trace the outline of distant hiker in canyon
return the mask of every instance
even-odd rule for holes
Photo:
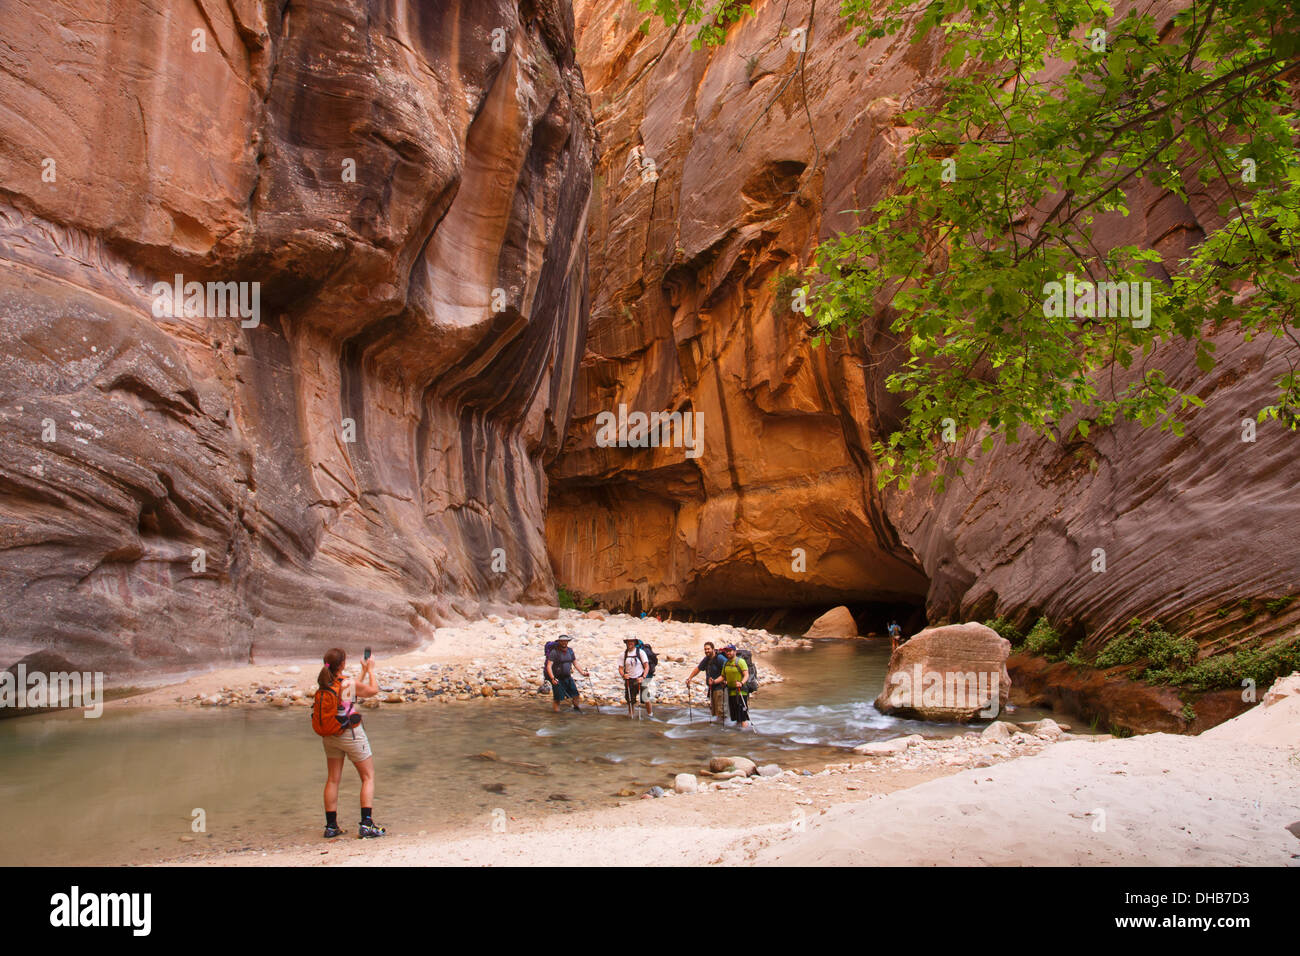
[[[896,620],[891,620],[887,627],[887,632],[891,640],[891,653],[897,650],[902,641],[901,638],[901,629]]]
[[[359,682],[346,674],[346,652],[339,648],[330,648],[324,656],[312,709],[312,727],[322,739],[327,761],[327,779],[324,790],[324,802],[326,819],[325,838],[332,838],[343,834],[337,822],[338,795],[345,757],[351,760],[361,779],[359,838],[383,837],[386,829],[375,824],[372,817],[375,782],[372,752],[355,703],[357,697],[367,698],[375,696],[379,690],[375,674],[375,660],[366,648]]]
[[[545,674],[552,688],[554,712],[559,713],[561,701],[572,699],[572,709],[576,712],[580,711],[579,703],[580,699],[578,687],[572,676],[572,671],[576,670],[585,677],[589,677],[589,672],[577,665],[575,652],[570,648],[570,635],[562,634],[557,639],[554,646],[548,645],[546,652]]]
[[[654,666],[653,651],[635,637],[626,637],[625,648],[619,668],[619,673],[625,684],[625,696],[629,717],[634,716],[637,700],[645,704],[647,716],[653,717],[653,680]]]
[[[749,671],[745,658],[738,656],[736,645],[727,645],[724,649],[726,657],[718,682],[720,686],[726,684],[730,717],[743,728],[750,727],[750,718],[747,704]]]
[[[723,667],[726,662],[724,656],[716,651],[715,646],[712,642],[705,642],[703,649],[704,657],[688,675],[686,681],[689,693],[691,680],[698,674],[703,674],[706,691],[708,698],[711,716],[726,719],[726,689],[721,680]]]

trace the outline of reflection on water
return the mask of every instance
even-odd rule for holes
[[[888,655],[884,642],[822,642],[812,649],[770,652],[757,661],[777,665],[787,683],[762,688],[753,700],[754,734],[710,722],[705,708],[657,707],[655,719],[630,720],[620,708],[554,715],[547,698],[411,707],[391,706],[366,714],[365,723],[377,758],[376,818],[396,834],[475,824],[490,828],[495,808],[513,816],[568,812],[595,804],[612,804],[621,792],[671,785],[676,772],[697,772],[712,756],[737,753],[790,769],[844,758],[844,748],[905,733],[953,734],[970,728],[899,720],[878,714],[870,704],[883,685]],[[258,708],[159,712],[109,711],[96,721],[72,712],[0,721],[0,864],[54,864],[140,861],[175,856],[200,848],[233,850],[280,841],[308,842],[319,838],[324,763],[320,740],[311,732],[307,708],[280,710]],[[340,796],[340,822],[355,828],[358,784],[349,766]],[[205,815],[206,832],[192,832],[196,809]],[[1013,719],[1034,720],[1040,713],[1022,708]]]

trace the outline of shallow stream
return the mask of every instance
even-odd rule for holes
[[[622,709],[552,714],[549,696],[527,701],[498,700],[434,706],[392,706],[366,713],[365,724],[375,753],[378,787],[376,820],[397,834],[479,823],[489,827],[496,808],[513,817],[558,813],[617,802],[620,793],[671,785],[676,772],[699,772],[712,756],[736,754],[794,769],[844,760],[847,747],[914,732],[933,736],[964,733],[970,727],[901,720],[879,714],[871,703],[883,686],[889,654],[885,642],[823,641],[808,650],[774,650],[756,659],[777,666],[786,683],[765,686],[753,697],[754,734],[709,721],[706,708],[659,707],[653,720],[630,720]],[[306,709],[240,708],[146,711],[119,707],[92,721],[73,711],[0,721],[0,865],[145,862],[205,850],[234,850],[285,842],[308,842],[319,839],[324,762],[320,740],[311,732]],[[358,781],[348,766],[340,795],[340,823],[355,835]],[[1043,713],[1020,707],[1011,720],[1034,720]],[[205,831],[194,833],[195,810],[203,810]]]

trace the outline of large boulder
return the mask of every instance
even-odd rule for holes
[[[1010,653],[1010,643],[987,626],[973,622],[924,629],[892,653],[884,688],[874,705],[883,713],[940,722],[961,722],[997,716],[1008,699],[1011,681],[1005,664]]]
[[[816,619],[806,632],[804,636],[808,638],[853,638],[858,636],[857,624],[848,608],[844,606],[838,606],[828,611]]]

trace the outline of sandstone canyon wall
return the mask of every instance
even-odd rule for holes
[[[1038,440],[997,447],[937,496],[922,481],[907,492],[877,492],[870,445],[897,420],[899,404],[883,383],[900,358],[885,317],[869,317],[858,338],[811,349],[808,323],[789,308],[787,275],[808,265],[818,239],[851,227],[898,176],[908,136],[900,110],[932,94],[943,71],[936,47],[887,37],[859,46],[841,22],[835,4],[803,2],[760,2],[717,49],[691,50],[689,30],[676,36],[658,23],[644,36],[632,2],[577,0],[578,48],[602,144],[591,230],[593,304],[569,438],[554,466],[546,533],[559,582],[607,603],[702,608],[922,597],[931,620],[970,620],[1004,612],[1030,623],[1040,613],[1095,648],[1131,617],[1163,619],[1219,651],[1255,634],[1271,639],[1294,634],[1300,605],[1264,617],[1237,609],[1236,600],[1300,593],[1300,498],[1295,491],[1300,442],[1276,422],[1261,425],[1255,442],[1243,443],[1241,422],[1271,400],[1273,381],[1286,368],[1282,345],[1220,334],[1215,370],[1201,374],[1187,349],[1160,349],[1150,362],[1207,400],[1180,438],[1123,424],[1062,447]],[[1176,258],[1217,222],[1216,196],[1197,187],[1188,169],[1193,202],[1150,191],[1132,195],[1133,215],[1101,223],[1103,243],[1140,242]],[[691,460],[679,449],[602,447],[595,442],[595,416],[622,403],[630,409],[703,411],[706,429],[703,454]],[[1093,572],[1094,547],[1106,550],[1106,571]],[[791,31],[808,29],[803,62]],[[795,547],[806,550],[806,571],[792,565]]]
[[[501,609],[552,611],[555,591],[543,535],[546,458],[558,451],[585,333],[588,211],[595,132],[573,51],[573,11],[561,0],[200,0],[192,5],[93,0],[77,4],[5,3],[0,103],[0,597],[4,620],[0,667],[41,652],[120,675],[268,656],[341,644],[411,645],[439,621]],[[155,315],[155,282],[260,283],[258,324],[219,313]]]
[[[800,55],[782,32],[799,25],[800,4],[766,4],[732,31],[722,49],[693,52],[686,31],[669,41],[665,28],[642,34],[633,2],[578,0],[578,48],[602,143],[591,224],[593,302],[569,438],[555,467],[546,530],[559,582],[608,603],[704,609],[924,597],[927,584],[919,564],[895,535],[872,488],[872,466],[862,430],[875,397],[854,356],[808,349],[808,331],[775,283],[807,258],[821,225],[828,176],[840,184],[881,173],[874,156],[895,138],[874,128],[867,97],[845,94],[873,82],[876,96],[901,95],[919,83],[934,55],[930,49],[859,50],[847,35],[815,37],[808,65],[810,123],[797,83],[786,82]],[[599,447],[594,441],[596,415],[624,404],[631,410],[697,412],[704,421],[703,452],[688,459],[683,449]]]

